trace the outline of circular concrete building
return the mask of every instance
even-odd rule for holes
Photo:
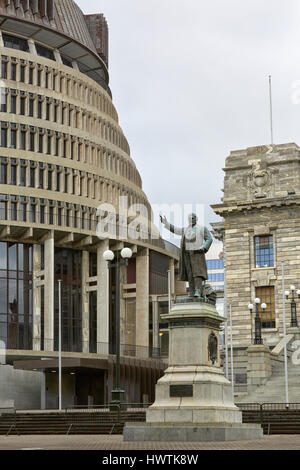
[[[120,198],[129,206],[142,203],[151,218],[151,208],[143,189],[140,175],[130,155],[129,146],[120,126],[109,86],[108,59],[108,27],[103,14],[85,16],[73,0],[0,0],[1,101],[0,210],[0,340],[5,356],[0,367],[0,406],[10,404],[20,408],[58,408],[57,370],[58,330],[58,279],[62,283],[63,406],[108,403],[113,388],[116,339],[115,308],[115,275],[103,259],[104,250],[110,249],[116,252],[124,247],[130,247],[135,255],[121,272],[121,381],[128,402],[153,401],[154,386],[165,367],[161,358],[159,314],[167,309],[168,275],[170,270],[172,296],[175,292],[174,267],[178,258],[177,248],[159,238],[153,239],[150,228],[143,229],[143,237],[137,239],[125,231],[129,219],[120,208]],[[111,230],[100,239],[95,231],[104,213],[108,217]]]

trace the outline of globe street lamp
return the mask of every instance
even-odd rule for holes
[[[298,327],[297,316],[296,308],[295,295],[296,288],[293,284],[292,286],[291,284],[290,289],[292,293],[291,306],[291,322],[290,326],[293,327]],[[290,292],[287,290],[286,292],[285,290],[285,296],[287,300],[289,297]],[[297,295],[299,299],[300,297],[300,290],[297,290]]]
[[[119,411],[121,407],[121,403],[125,403],[125,391],[120,389],[120,266],[128,266],[128,261],[132,256],[132,250],[129,248],[123,248],[121,251],[121,256],[122,260],[119,259],[119,253],[117,252],[116,262],[113,261],[115,257],[114,252],[110,250],[106,250],[103,254],[104,261],[107,261],[109,269],[116,268],[116,295],[115,310],[116,332],[116,353],[115,388],[112,392],[112,399],[110,405],[110,409]]]
[[[259,298],[255,298],[256,311],[255,322],[255,327],[254,344],[263,344],[262,336],[261,331],[261,319],[259,315],[258,308],[258,307],[261,303],[261,309],[262,308],[263,312],[267,307],[266,303],[262,303],[261,302]],[[251,302],[248,306],[249,311],[250,309],[251,317],[252,317],[253,308],[253,304]]]

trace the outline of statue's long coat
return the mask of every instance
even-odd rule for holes
[[[181,243],[181,252],[179,264],[179,272],[178,279],[182,281],[189,281],[185,259],[187,254],[189,254],[193,277],[201,277],[206,280],[208,279],[207,268],[205,257],[205,253],[207,252],[210,247],[212,243],[212,238],[210,233],[208,229],[204,226],[204,243],[203,247],[205,251],[201,253],[197,251],[186,251],[185,246],[185,238],[184,231],[185,230],[181,229],[182,236]],[[180,229],[178,229],[172,225],[170,225],[170,230],[174,233],[179,234]]]

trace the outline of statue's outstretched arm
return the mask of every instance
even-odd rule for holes
[[[161,221],[164,225],[166,229],[167,229],[171,232],[177,235],[183,236],[183,228],[180,228],[173,225],[169,223],[165,216],[160,216],[161,220]]]

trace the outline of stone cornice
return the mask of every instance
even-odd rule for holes
[[[250,211],[264,208],[289,206],[293,205],[300,206],[300,196],[294,196],[287,198],[266,198],[262,200],[250,201],[242,201],[234,203],[224,203],[220,204],[212,205],[211,206],[215,213],[222,216],[224,214],[236,212],[241,212],[245,210]]]

